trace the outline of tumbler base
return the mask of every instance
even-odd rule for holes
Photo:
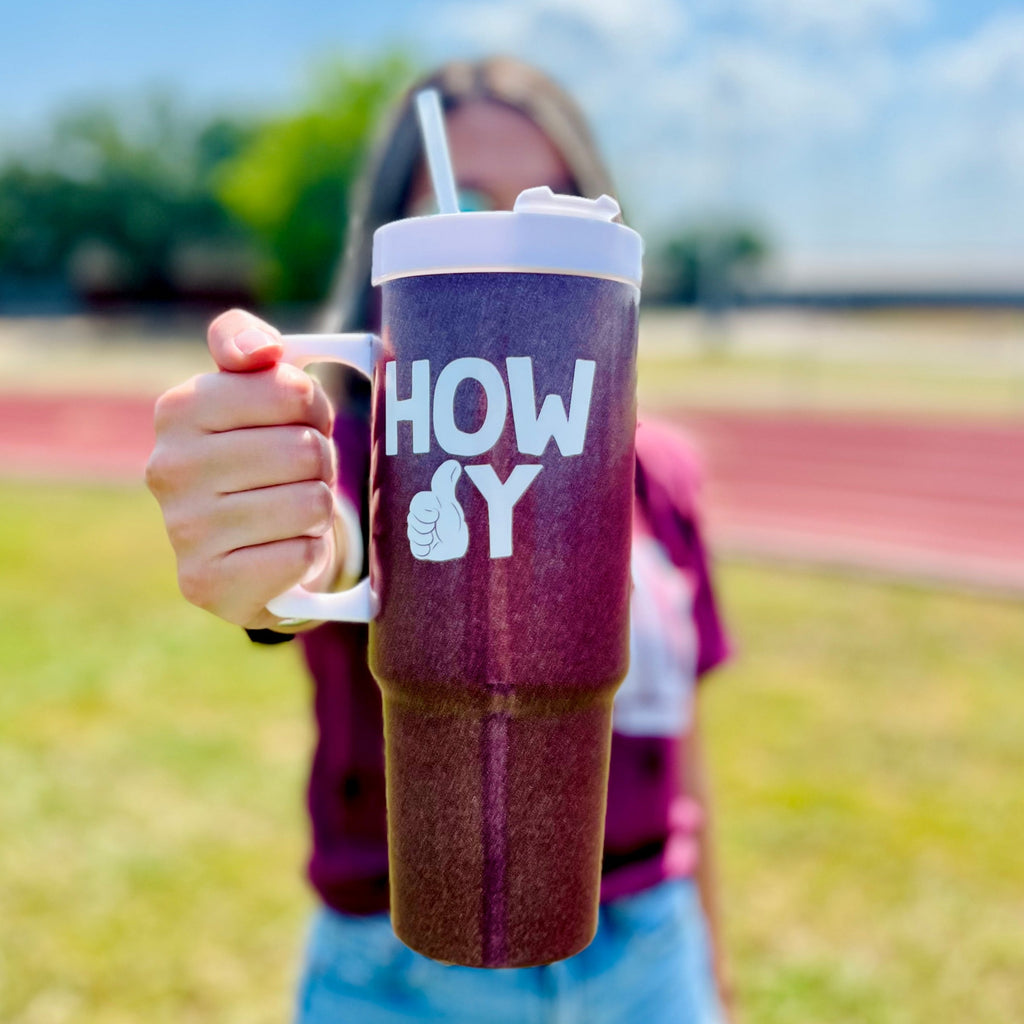
[[[441,962],[488,968],[533,966],[564,959],[586,948],[596,933],[611,732],[611,695],[585,696],[569,707],[562,700],[555,715],[536,702],[521,709],[483,711],[466,707],[429,709],[385,695],[384,706],[392,924],[398,937],[412,949]]]

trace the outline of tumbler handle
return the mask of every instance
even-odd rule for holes
[[[365,623],[371,621],[378,611],[379,601],[367,577],[348,590],[335,593],[314,593],[298,584],[267,603],[267,610],[283,619],[300,620],[324,620]],[[300,334],[283,336],[284,350],[282,361],[303,368],[313,363],[324,362],[338,363],[352,367],[371,379],[382,350],[381,341],[375,334]]]

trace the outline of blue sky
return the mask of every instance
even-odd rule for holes
[[[619,181],[621,196],[641,230],[698,219],[717,211],[738,211],[764,226],[779,248],[799,259],[826,259],[851,252],[863,257],[988,261],[1024,268],[1024,3],[1005,0],[535,0],[334,1],[318,0],[248,0],[244,5],[180,0],[173,4],[36,0],[5,11],[0,24],[0,150],[23,142],[56,111],[84,98],[130,97],[153,85],[171,86],[199,109],[285,106],[299,95],[310,64],[329,53],[371,53],[402,43],[426,64],[451,56],[503,50],[537,62],[569,86],[590,114]]]

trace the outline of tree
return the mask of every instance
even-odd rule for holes
[[[242,148],[216,170],[217,194],[230,212],[249,227],[262,246],[265,272],[260,283],[263,298],[280,301],[317,301],[323,298],[341,250],[347,222],[346,201],[366,151],[371,132],[385,106],[409,77],[410,66],[404,57],[392,55],[368,64],[336,64],[321,68],[304,109],[265,121]]]
[[[653,250],[652,292],[663,301],[686,304],[698,304],[715,310],[727,304],[735,294],[743,275],[750,273],[760,265],[769,253],[769,245],[761,233],[750,226],[715,224],[690,228],[671,237]]]
[[[58,118],[49,139],[35,151],[7,163],[0,171],[0,274],[18,280],[75,277],[84,289],[107,289],[144,298],[164,298],[176,292],[175,260],[188,245],[245,245],[246,228],[221,206],[213,193],[211,177],[216,166],[243,145],[251,131],[245,124],[221,117],[204,123],[189,117],[165,94],[151,94],[140,102],[115,107],[92,102]]]
[[[258,284],[261,298],[283,301],[322,300],[345,233],[347,196],[383,106],[411,75],[405,58],[389,55],[360,64],[331,62],[315,73],[306,101],[294,112],[268,118],[190,117],[170,95],[155,92],[137,101],[83,104],[58,119],[44,144],[0,166],[0,282],[9,288],[35,281],[68,280],[80,294],[149,300],[202,295],[239,302]]]

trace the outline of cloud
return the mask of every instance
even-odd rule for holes
[[[554,43],[625,52],[644,52],[657,51],[679,39],[685,32],[687,21],[680,6],[671,0],[634,0],[627,4],[617,0],[502,0],[486,3],[458,0],[438,7],[437,20],[455,37],[482,50],[501,50],[519,52],[526,50],[550,51]]]
[[[690,72],[707,82],[710,102],[725,125],[752,138],[769,134],[777,138],[845,136],[863,129],[870,121],[872,110],[887,91],[891,78],[884,63],[874,58],[864,61],[837,63],[778,50],[756,39],[720,40]]]
[[[681,7],[669,0],[635,0],[627,4],[619,0],[534,0],[533,4],[536,8],[558,12],[567,17],[574,17],[591,24],[610,39],[621,40],[628,45],[655,46],[678,39],[684,32],[686,24]],[[518,0],[521,6],[524,0]]]
[[[1024,91],[1024,12],[1004,11],[995,15],[968,38],[937,47],[921,64],[927,80],[942,90],[965,97],[979,97],[1001,93],[1015,94],[1018,101]]]
[[[1005,202],[1024,204],[1024,14],[1006,11],[994,15],[964,38],[938,43],[922,54],[908,70],[908,92],[918,116],[906,126],[905,136],[893,157],[892,170],[896,178],[936,196],[956,190],[986,193],[991,208]]]
[[[957,39],[942,38],[934,7],[959,0],[693,0],[496,0],[489,2],[454,0],[439,8],[431,32],[446,57],[455,47],[509,52],[540,64],[571,90],[591,117],[637,225],[655,232],[678,219],[697,218],[713,207],[747,210],[770,227],[780,244],[840,245],[876,237],[881,245],[921,237],[1001,241],[1013,237],[1024,250],[1024,223],[1010,222],[1003,211],[1024,202],[1024,12],[979,16],[974,31]]]
[[[677,101],[669,94],[650,85],[675,63],[675,55],[688,37],[691,24],[677,0],[502,0],[488,2],[452,0],[439,6],[424,30],[443,56],[505,52],[537,64],[566,86],[589,114],[596,133],[616,170],[623,171],[639,150],[663,152],[664,109]]]
[[[919,25],[929,17],[930,9],[927,0],[708,0],[757,19],[761,26],[785,35],[803,35],[847,43],[872,39],[896,29]]]

